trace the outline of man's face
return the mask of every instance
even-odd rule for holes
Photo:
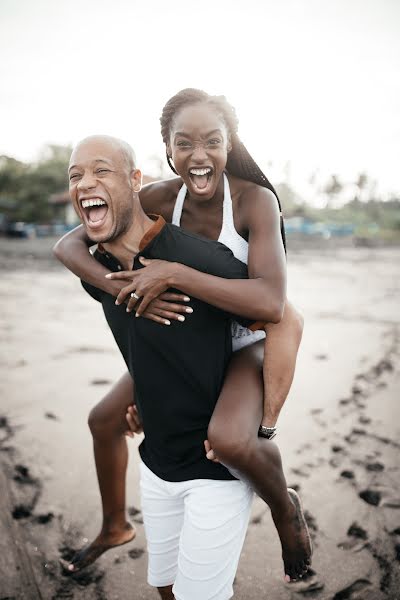
[[[131,168],[124,152],[117,144],[110,140],[99,137],[85,140],[76,147],[71,156],[69,171],[69,191],[74,208],[82,222],[90,239],[96,242],[110,242],[123,234],[131,226],[133,218],[133,195],[135,183],[140,183],[141,172]]]

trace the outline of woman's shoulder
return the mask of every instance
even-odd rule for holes
[[[182,181],[180,177],[177,177],[169,179],[161,180],[149,183],[143,186],[140,192],[139,197],[143,208],[146,213],[161,214],[166,220],[170,222],[172,218],[172,214],[177,195],[182,185]]]
[[[233,204],[233,210],[246,220],[252,213],[256,213],[260,210],[266,210],[275,213],[278,209],[278,203],[275,194],[269,189],[255,183],[237,177],[229,174],[229,180]]]

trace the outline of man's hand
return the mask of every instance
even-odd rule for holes
[[[129,428],[125,433],[126,436],[133,438],[135,434],[143,433],[143,429],[137,409],[135,404],[128,407],[126,415],[126,418]]]
[[[219,463],[219,461],[215,454],[214,450],[212,449],[209,441],[205,439],[204,443],[206,455],[207,459],[208,459],[214,462]]]

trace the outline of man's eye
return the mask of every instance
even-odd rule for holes
[[[71,174],[69,178],[70,180],[71,181],[79,177],[79,174]]]
[[[96,170],[96,173],[104,173],[109,172],[109,169],[100,169]]]

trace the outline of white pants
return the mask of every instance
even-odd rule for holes
[[[160,479],[141,462],[141,495],[142,511],[148,548],[148,581],[151,586],[162,587],[174,584],[173,589],[176,600],[227,600],[233,596],[233,583],[248,524],[253,493],[247,484],[241,481],[227,481],[204,479],[198,479],[180,482],[170,482]]]

